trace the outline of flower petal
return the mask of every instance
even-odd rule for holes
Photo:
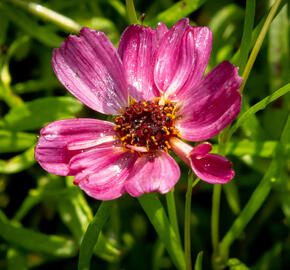
[[[114,127],[114,124],[109,122],[92,119],[79,119],[75,119],[59,120],[60,121],[52,122],[41,130],[41,135],[35,150],[35,158],[45,170],[51,173],[59,175],[72,175],[75,173],[69,169],[68,164],[71,158],[85,149],[89,149],[95,147],[107,147],[116,143]]]
[[[124,187],[124,184],[136,159],[137,159],[138,155],[129,151],[125,151],[121,148],[111,147],[106,148],[100,148],[81,153],[73,157],[70,163],[70,168],[74,171],[78,172],[73,183],[76,184],[90,196],[99,200],[109,200],[117,198],[124,194],[126,191]]]
[[[222,156],[215,154],[205,154],[203,149],[198,149],[204,147],[204,144],[200,144],[193,150],[189,157],[190,159],[191,166],[196,175],[203,180],[210,183],[215,184],[223,184],[229,182],[233,178],[235,174],[232,168],[232,163]],[[201,156],[200,154],[201,150],[203,152]]]
[[[149,154],[145,154],[138,158],[132,169],[130,174],[125,184],[125,187],[128,193],[135,197],[143,195],[141,194],[157,191],[163,194],[169,192],[174,186],[180,178],[180,170],[178,165],[172,157],[168,154],[162,151],[158,151]]]
[[[183,138],[190,141],[199,141],[208,139],[216,135],[235,119],[239,112],[241,107],[241,95],[238,91],[243,79],[238,74],[238,68],[226,61],[223,62],[210,72],[201,82],[197,89],[193,91],[191,95],[184,99],[176,116],[178,120],[176,126],[179,130],[182,137]]]
[[[176,138],[172,138],[170,141],[173,151],[186,163],[190,166],[196,175],[196,176],[205,181],[214,184],[222,184],[226,183],[231,180],[234,176],[234,172],[232,169],[232,163],[222,156],[214,154],[209,154],[212,148],[211,144],[207,142],[200,144],[195,147],[193,147]]]
[[[210,56],[212,41],[212,31],[207,27],[190,27],[187,19],[182,19],[173,26],[166,34],[163,39],[157,54],[154,73],[154,79],[156,84],[161,91],[166,92],[166,96],[175,99],[184,94],[184,92],[189,91],[198,83],[202,77],[208,62]]]
[[[121,37],[118,47],[118,52],[123,62],[129,87],[130,95],[139,101],[148,100],[160,95],[153,81],[153,65],[159,41],[163,36],[168,28],[163,24],[159,24],[158,29],[154,30],[145,27],[141,25],[132,25],[126,28]]]
[[[61,83],[76,97],[89,107],[102,113],[109,114],[117,113],[120,108],[124,108],[128,102],[128,93],[126,81],[124,75],[124,69],[116,50],[113,45],[102,32],[98,32],[87,28],[83,28],[80,32],[80,37],[74,36],[70,36],[59,48],[54,50],[52,61],[52,65],[55,73]]]

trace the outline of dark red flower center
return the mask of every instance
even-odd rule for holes
[[[169,101],[165,101],[163,105],[160,101],[160,98],[155,98],[151,101],[139,102],[132,100],[130,106],[126,107],[124,111],[120,111],[121,115],[115,117],[114,120],[116,124],[115,129],[117,135],[123,143],[123,146],[132,149],[130,146],[139,147],[145,147],[147,151],[154,150],[163,150],[167,151],[171,148],[169,141],[170,137],[179,137],[179,131],[174,127],[174,123],[176,107],[174,102]]]

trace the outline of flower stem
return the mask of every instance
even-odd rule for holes
[[[280,5],[282,0],[276,0],[272,7],[264,24],[259,35],[251,53],[242,76],[243,78],[243,83],[240,89],[241,94],[242,93],[252,68],[265,37],[267,33],[271,23]]]
[[[213,251],[213,257],[215,257],[219,256],[219,220],[220,204],[220,200],[221,190],[222,186],[220,184],[216,184],[213,188],[212,207],[211,226],[212,243]]]
[[[193,172],[190,170],[188,178],[188,185],[186,194],[185,209],[185,216],[184,235],[184,244],[185,254],[186,266],[186,270],[191,270],[192,268],[191,255],[191,246],[190,239],[191,241],[190,232],[190,226],[191,208],[192,188],[198,183],[200,179],[198,178],[197,177],[193,183]]]
[[[37,3],[31,2],[27,2],[20,0],[8,0],[11,2],[16,5],[25,9],[31,13],[36,15],[38,17],[44,19],[53,23],[70,32],[78,33],[80,31],[81,27],[81,26],[71,19],[65,16]]]
[[[180,235],[178,223],[176,211],[176,207],[174,195],[174,188],[166,194],[167,208],[168,210],[169,220],[178,238],[178,240],[181,246],[181,244]]]

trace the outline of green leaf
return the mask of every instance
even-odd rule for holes
[[[67,197],[63,199],[58,200],[57,205],[58,211],[62,220],[72,233],[79,244],[81,244],[81,242],[89,224],[93,218],[91,210],[81,190],[77,189],[77,191],[73,196]],[[98,240],[94,248],[94,254],[106,260],[111,262],[119,260],[120,256],[120,251],[101,231]],[[72,182],[71,176],[67,178],[67,183]]]
[[[6,161],[4,160],[0,160],[0,173],[5,174],[11,174],[19,172],[28,168],[32,166],[36,162],[34,156],[34,146],[30,148],[23,153],[19,155],[17,155],[10,159]]]
[[[251,268],[251,270],[268,270],[279,269],[283,269],[282,263],[283,257],[282,252],[284,251],[282,242],[277,242],[275,245],[265,252],[263,254],[258,260]]]
[[[0,143],[1,147],[0,149],[0,153],[15,152],[21,151],[33,145],[36,141],[36,136],[37,135],[20,132],[16,132],[5,130],[0,130]]]
[[[242,75],[247,61],[250,50],[251,43],[252,31],[254,23],[255,13],[255,0],[247,0],[246,3],[245,19],[244,23],[243,34],[240,49],[240,53],[239,58],[237,64],[240,67],[239,72]]]
[[[257,26],[256,26],[252,32],[251,37],[251,41],[250,48],[253,48],[257,40],[259,33],[260,33],[263,26],[270,11],[270,9],[263,17],[259,22]],[[238,63],[238,59],[240,58],[241,48],[239,48],[233,57],[232,56],[231,62],[235,64],[236,66]],[[287,1],[284,0],[279,7],[279,8],[274,18],[279,14],[280,10],[286,5]]]
[[[201,251],[200,251],[197,256],[195,263],[195,265],[194,270],[202,270],[202,266],[203,254],[205,252]]]
[[[228,136],[231,137],[234,132],[243,124],[248,120],[248,118],[255,114],[257,112],[266,108],[266,106],[280,97],[286,94],[290,91],[290,83],[286,85],[265,98],[251,107],[244,113],[238,118],[237,122],[233,125],[229,131]]]
[[[283,146],[279,145],[275,152],[275,156],[266,172],[245,206],[238,217],[236,219],[231,227],[222,240],[220,244],[220,249],[223,253],[223,255],[227,257],[230,247],[235,240],[241,233],[245,228],[260,208],[268,196],[272,188],[274,182],[281,182],[281,176],[284,169],[285,158],[284,157],[284,151]],[[290,116],[289,116],[281,137],[281,142],[283,143],[289,141],[290,129]]]
[[[284,6],[276,17],[271,24],[269,29],[268,48],[269,76],[270,88],[271,92],[275,91],[275,90],[280,88],[289,81],[289,50],[288,27],[288,23],[287,6]],[[273,0],[268,2],[274,3]]]
[[[41,98],[34,100],[30,102],[26,102],[23,106],[11,109],[4,117],[4,121],[7,129],[19,131],[26,130],[33,130],[41,128],[45,124],[57,120],[70,117],[74,114],[80,111],[82,107],[81,103],[75,99],[71,97],[48,97],[46,98]]]
[[[181,246],[178,238],[173,227],[169,222],[168,218],[163,207],[161,203],[155,194],[147,194],[138,198],[138,200],[149,219],[158,235],[164,244],[169,254],[177,269],[181,270],[185,269],[185,257]]]
[[[26,254],[25,254],[19,250],[14,248],[10,248],[7,253],[8,266],[8,270],[28,270],[27,263],[27,259]]]
[[[16,246],[24,249],[28,251],[32,251],[38,253],[42,253],[53,256],[60,257],[71,257],[75,255],[76,251],[76,246],[74,242],[70,240],[60,236],[54,235],[47,235],[24,228],[17,223],[11,222],[6,218],[2,212],[0,212],[0,237],[7,242]]]
[[[275,151],[278,146],[279,142],[277,141],[254,141],[244,140],[241,140],[237,141],[233,141],[231,142],[226,145],[226,149],[225,151],[226,155],[234,155],[240,157],[246,155],[256,156],[260,157],[269,158],[273,157]],[[213,148],[212,153],[218,153],[218,145],[213,145]]]
[[[28,93],[37,92],[45,90],[48,90],[59,86],[60,84],[57,79],[43,78],[45,79],[32,80],[28,80],[24,82],[17,83],[11,86],[14,93],[21,94]]]
[[[90,268],[90,261],[93,253],[94,247],[98,239],[101,230],[107,221],[110,215],[110,211],[112,207],[112,201],[105,201],[103,202],[102,202],[94,218],[90,224],[89,225],[82,241],[80,249],[78,266],[78,270],[89,270]]]
[[[53,10],[39,4],[40,3],[28,2],[28,3],[24,1],[20,0],[14,0],[13,3],[14,4],[25,9],[29,12],[37,16],[38,18],[49,21],[57,25],[68,32],[78,33],[80,31],[81,27],[81,26],[71,19],[61,14],[56,12]]]
[[[227,264],[230,270],[249,270],[249,269],[246,265],[236,258],[231,258],[229,259]]]
[[[160,263],[164,254],[165,248],[164,243],[158,238],[155,243],[153,247],[152,254],[152,270],[159,270],[161,267]]]
[[[126,4],[127,12],[130,24],[137,24],[138,22],[135,9],[133,0],[126,0]]]
[[[246,137],[252,140],[265,140],[268,138],[265,131],[258,118],[255,114],[252,114],[252,115],[248,117],[247,121],[245,122],[241,125],[241,129]],[[241,115],[247,111],[249,110],[250,106],[248,99],[248,98],[244,93],[243,98],[242,106],[240,114]]]
[[[171,26],[179,20],[184,17],[186,17],[190,14],[198,9],[206,0],[184,0],[176,3],[166,10],[158,14],[155,18],[148,22],[145,22],[146,25],[155,26],[158,22],[162,22]]]
[[[233,38],[235,34],[235,30],[237,26],[237,22],[243,18],[244,14],[244,10],[236,4],[230,4],[225,6],[219,11],[215,14],[209,24],[209,26],[213,33],[214,39],[213,38],[212,51],[210,61],[210,67],[214,67],[222,60],[227,60],[228,50],[234,49],[234,42]],[[229,46],[230,42],[232,43],[230,49]]]
[[[240,203],[238,189],[236,184],[234,181],[230,181],[230,182],[223,186],[227,201],[232,211],[235,215],[238,215],[240,212]]]
[[[59,46],[63,40],[63,39],[54,32],[51,31],[48,27],[42,26],[41,26],[35,22],[35,20],[26,14],[20,9],[13,6],[13,7],[2,2],[1,4],[0,2],[0,11],[8,16],[10,20],[12,20],[17,26],[42,43],[50,47],[59,47]]]

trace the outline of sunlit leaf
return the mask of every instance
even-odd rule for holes
[[[82,106],[80,102],[73,98],[69,97],[49,97],[43,98],[36,99],[30,102],[26,102],[23,106],[11,109],[8,114],[4,115],[4,119],[7,129],[20,131],[25,130],[33,130],[38,129],[42,127],[50,122],[60,119],[72,117],[72,115],[76,113],[81,110]]]

